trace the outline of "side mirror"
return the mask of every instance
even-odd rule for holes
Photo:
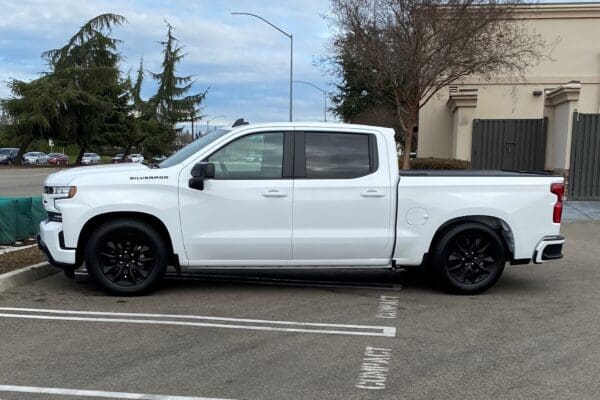
[[[211,179],[215,177],[215,168],[213,163],[203,162],[198,162],[193,168],[191,172],[192,177],[188,183],[190,188],[200,190],[204,190],[204,179]]]

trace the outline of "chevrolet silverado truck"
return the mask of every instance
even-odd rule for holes
[[[369,126],[323,123],[276,123],[243,126],[211,133],[195,141],[158,165],[122,164],[69,169],[50,175],[44,183],[43,203],[49,218],[40,224],[39,245],[53,265],[63,268],[68,276],[84,263],[91,278],[107,291],[120,294],[144,293],[158,283],[169,265],[176,269],[241,268],[423,268],[427,274],[451,291],[461,293],[480,293],[497,283],[507,262],[513,264],[541,263],[561,258],[564,239],[560,234],[564,178],[550,174],[502,171],[399,171],[393,129]]]

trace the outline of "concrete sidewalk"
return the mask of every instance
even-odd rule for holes
[[[600,221],[600,201],[568,201],[564,203],[563,214],[563,220],[570,221]]]

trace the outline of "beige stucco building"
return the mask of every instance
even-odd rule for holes
[[[428,102],[421,111],[419,119],[418,157],[438,157],[471,160],[473,152],[473,132],[474,120],[501,119],[543,119],[545,133],[545,159],[543,163],[545,169],[567,171],[571,168],[571,146],[574,118],[574,112],[596,114],[600,113],[600,3],[573,3],[569,4],[540,4],[525,6],[518,13],[519,17],[528,28],[542,36],[546,43],[550,58],[541,60],[538,66],[524,72],[524,79],[516,82],[500,76],[487,82],[472,78],[459,82],[441,91]]]

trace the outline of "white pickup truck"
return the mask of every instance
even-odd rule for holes
[[[190,268],[425,268],[435,280],[456,293],[479,293],[491,287],[500,278],[506,262],[513,264],[538,263],[561,258],[564,238],[559,235],[562,208],[563,178],[555,175],[498,171],[399,171],[394,136],[392,129],[356,125],[309,123],[277,123],[244,126],[214,132],[197,140],[158,165],[121,164],[69,169],[50,175],[45,182],[43,201],[49,217],[41,223],[38,242],[52,264],[64,268],[68,276],[85,262],[88,273],[100,286],[114,293],[131,294],[148,290],[160,280],[168,266]]]

